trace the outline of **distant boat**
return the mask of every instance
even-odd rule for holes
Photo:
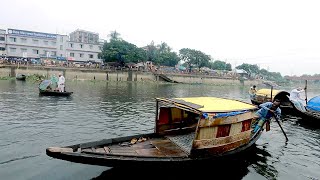
[[[43,96],[69,96],[73,94],[73,92],[69,92],[63,91],[65,92],[60,92],[56,90],[53,90],[50,85],[51,85],[51,81],[49,80],[43,80],[39,85],[39,94]]]
[[[259,121],[255,115],[255,111],[259,108],[251,104],[235,100],[212,97],[191,97],[187,98],[156,98],[155,124],[154,133],[120,137],[98,140],[98,141],[79,143],[74,145],[57,147],[47,147],[46,154],[51,157],[68,161],[79,163],[114,167],[121,166],[132,166],[137,167],[183,165],[198,163],[208,165],[203,162],[216,163],[221,160],[244,151],[252,146],[258,140],[264,129],[260,128],[257,132],[253,131],[253,123]],[[149,120],[154,121],[154,119]]]
[[[17,74],[16,77],[17,80],[20,80],[25,81],[26,79],[26,75],[22,74]]]
[[[280,108],[283,113],[288,114],[292,113],[292,112],[294,109],[291,102],[288,97],[290,94],[290,93],[283,90],[265,89],[259,89],[256,94],[256,96],[250,99],[252,103],[252,104],[259,105],[266,102],[270,102],[275,99],[279,99],[281,101]]]

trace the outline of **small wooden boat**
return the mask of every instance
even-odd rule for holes
[[[73,94],[73,92],[62,92],[56,91],[46,90],[42,91],[44,90],[39,90],[39,94],[43,96],[69,96]]]
[[[52,84],[51,80],[44,80],[39,84],[38,89],[39,87],[39,94],[42,96],[69,96],[74,93],[73,92],[69,92],[63,91],[65,92],[60,92],[57,90],[53,90],[55,89],[50,86]]]
[[[320,125],[320,96],[315,96],[317,97],[314,97],[308,101],[306,107],[305,105],[305,110],[307,111],[303,111],[298,108],[295,108],[297,107],[293,105],[296,103],[292,102],[293,106],[295,109],[295,115],[302,118],[302,121],[315,125]]]
[[[18,80],[25,81],[26,79],[26,75],[22,74],[17,74],[16,79]]]
[[[106,139],[67,146],[57,147],[50,147],[46,149],[46,154],[51,157],[68,161],[79,163],[97,165],[114,167],[121,166],[137,167],[144,166],[169,166],[184,165],[198,163],[202,164],[207,160],[214,164],[213,160],[221,160],[244,151],[251,147],[259,138],[263,131],[263,127],[253,134],[252,124],[259,120],[255,115],[257,107],[251,104],[229,99],[210,97],[192,97],[190,98],[178,98],[166,99],[156,98],[156,112],[154,133]]]
[[[294,108],[291,102],[288,97],[291,94],[283,90],[277,90],[270,88],[272,89],[262,89],[258,90],[255,97],[251,98],[251,100],[252,104],[259,105],[263,103],[272,101],[274,99],[279,99],[281,102],[280,108],[283,114],[291,114],[294,109]]]

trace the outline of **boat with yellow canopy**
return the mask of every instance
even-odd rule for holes
[[[244,151],[253,145],[258,139],[263,132],[263,128],[254,133],[252,128],[254,123],[258,120],[255,114],[257,107],[251,104],[235,100],[213,97],[190,97],[188,98],[156,98],[155,127],[153,133],[105,139],[97,141],[76,144],[68,146],[56,147],[50,147],[46,149],[46,154],[51,157],[64,160],[78,163],[98,165],[114,167],[119,166],[128,166],[171,165],[195,163],[201,163],[206,160],[210,160],[211,164],[213,159],[220,159]]]
[[[293,111],[294,109],[294,108],[290,100],[289,99],[290,93],[286,92],[288,91],[280,90],[276,90],[272,88],[270,89],[260,89],[257,91],[255,96],[251,98],[251,100],[252,104],[259,105],[266,102],[270,102],[274,100],[275,99],[279,99],[281,103],[280,105],[280,109],[281,109],[283,113],[289,113]]]

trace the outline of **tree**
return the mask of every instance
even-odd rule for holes
[[[215,70],[226,70],[231,71],[232,69],[231,64],[229,63],[224,62],[224,61],[217,60],[215,61],[211,64],[209,65],[212,67],[209,67]]]
[[[259,72],[259,67],[255,64],[253,65],[244,63],[241,65],[236,67],[236,69],[242,69],[246,71],[249,75],[250,77],[254,72],[254,74],[258,74],[260,71]]]
[[[109,35],[107,36],[110,37],[110,41],[113,40],[121,40],[120,36],[120,32],[119,34],[115,29],[115,31],[111,31]]]
[[[111,38],[110,42],[106,42],[103,47],[103,49],[101,55],[105,62],[117,62],[123,65],[128,62],[133,62],[135,63],[143,61],[146,59],[146,54],[144,50],[140,48],[137,47],[137,46],[126,41],[117,39],[118,40],[112,39]]]
[[[179,50],[179,55],[181,60],[188,64],[190,70],[193,65],[199,68],[199,71],[201,67],[208,66],[210,59],[211,59],[209,55],[207,55],[204,53],[200,51],[192,49],[186,48],[184,48]]]

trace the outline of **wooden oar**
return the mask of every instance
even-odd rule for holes
[[[283,133],[286,139],[286,143],[288,140],[287,136],[282,127],[276,115],[274,114],[276,113],[272,113],[275,119]]]
[[[307,80],[305,80],[305,96],[306,106],[307,104]]]

